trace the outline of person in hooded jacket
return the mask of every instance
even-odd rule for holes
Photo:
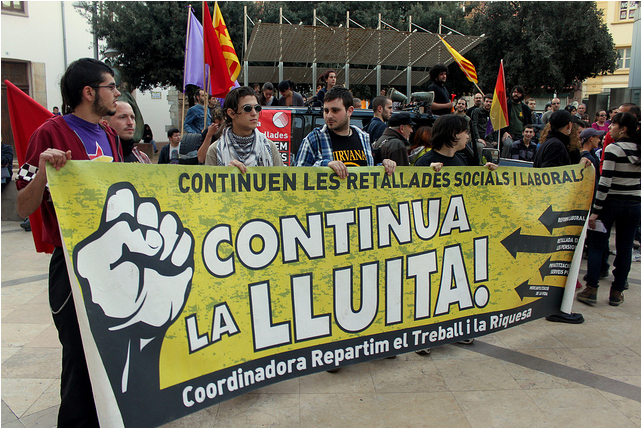
[[[572,116],[567,110],[558,110],[550,116],[549,123],[543,131],[541,135],[540,143],[534,158],[533,166],[537,168],[552,167],[568,165],[579,163],[589,163],[589,159],[580,157],[580,143],[576,132],[573,133]]]

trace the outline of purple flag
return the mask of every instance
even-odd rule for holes
[[[485,136],[492,134],[494,131],[491,121],[491,118],[488,117],[487,125],[486,130]]]
[[[186,85],[191,84],[204,88],[203,70],[204,66],[204,57],[203,28],[201,24],[197,19],[190,7],[190,21],[188,25],[188,31],[186,40],[185,55],[184,80],[183,91],[186,89]]]

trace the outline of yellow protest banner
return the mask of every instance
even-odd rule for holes
[[[431,168],[399,168],[393,176],[386,176],[382,167],[350,169],[349,177],[342,181],[328,168],[249,168],[245,175],[230,167],[117,164],[72,161],[59,171],[48,170],[49,182],[69,260],[73,288],[92,380],[102,425],[155,426],[268,384],[338,367],[484,335],[557,312],[572,258],[591,203],[594,179],[594,168],[578,166],[549,169],[505,168],[445,168],[436,174]]]

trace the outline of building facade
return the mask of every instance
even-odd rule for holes
[[[61,107],[60,80],[70,62],[85,57],[95,57],[94,40],[91,26],[86,17],[82,16],[71,1],[1,1],[1,5],[2,111],[2,140],[7,144],[13,145],[6,99],[5,79],[9,80],[50,111],[56,106]],[[137,102],[145,120],[151,127],[156,141],[166,141],[166,128],[173,123],[169,113],[168,90],[158,89],[144,93],[134,91],[133,95]],[[104,51],[105,47],[101,45],[99,51]]]
[[[590,95],[604,93],[609,93],[611,89],[618,88],[627,88],[630,74],[632,45],[633,39],[633,26],[634,20],[639,12],[639,8],[638,1],[597,1],[596,3],[598,8],[603,11],[603,19],[613,37],[614,43],[619,55],[617,62],[617,70],[613,73],[587,79],[583,83],[583,96],[587,98]]]

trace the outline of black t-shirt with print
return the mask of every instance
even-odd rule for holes
[[[367,158],[360,139],[358,133],[352,130],[351,131],[349,136],[342,136],[337,134],[330,130],[329,132],[332,145],[333,156],[334,160],[343,162],[347,166],[368,166],[367,162]]]

